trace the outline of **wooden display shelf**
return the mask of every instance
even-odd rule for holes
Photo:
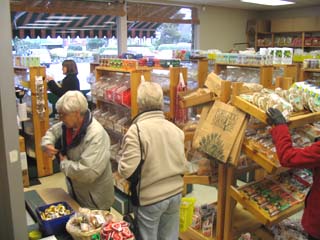
[[[96,66],[95,69],[98,70],[106,71],[111,72],[118,72],[129,73],[137,71],[139,71],[139,69],[131,69],[117,68],[113,68],[101,66]]]
[[[131,108],[132,107],[128,106],[118,103],[108,100],[105,99],[100,97],[94,96],[96,99],[98,101],[109,104],[114,105],[118,107],[123,109],[130,110]]]
[[[184,180],[184,184],[198,184],[209,185],[215,183],[217,183],[217,178],[216,178],[213,176],[201,176],[192,174],[190,175],[184,175],[183,180]]]
[[[320,73],[320,69],[304,68],[303,67],[302,71],[309,72],[316,72]]]
[[[204,236],[201,232],[194,229],[190,227],[188,227],[188,229],[186,231],[179,234],[179,239],[184,240],[214,240],[217,238],[212,237],[208,237]]]
[[[273,66],[271,65],[252,64],[244,64],[228,63],[216,63],[216,65],[225,66],[241,67],[254,68],[258,68],[266,66]]]
[[[184,98],[184,96],[181,96],[182,98],[183,99],[179,101],[179,104],[181,108],[185,108],[194,106],[207,103],[215,100],[219,98],[217,96],[216,98],[212,92],[210,92],[208,93]],[[188,94],[192,93],[193,92],[189,92]]]
[[[241,204],[236,204],[233,214],[233,225],[232,234],[233,236],[237,236],[243,233],[248,232],[252,232],[262,227],[262,224],[248,211],[241,206]]]
[[[243,111],[249,114],[265,124],[267,124],[266,118],[267,119],[265,111],[264,111],[247,101],[238,96],[235,96],[232,101],[233,105],[237,107]],[[289,116],[288,125],[289,127],[293,128],[297,127],[302,126],[305,124],[314,122],[320,120],[320,112],[312,113],[308,112],[306,113],[300,114],[296,114],[290,117]]]
[[[287,170],[287,168],[281,167],[281,166],[278,160],[274,161],[263,154],[254,149],[249,143],[245,141],[242,148],[243,152],[251,159],[253,160],[267,171],[268,173],[273,174],[279,172],[281,172]]]
[[[232,197],[238,202],[252,214],[263,224],[266,225],[274,224],[279,222],[283,220],[296,213],[304,208],[304,203],[303,201],[294,205],[286,210],[276,215],[271,217],[270,215],[262,210],[244,194],[239,191],[235,187],[231,186],[229,190]]]

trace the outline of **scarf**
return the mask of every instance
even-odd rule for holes
[[[90,124],[91,124],[92,120],[92,116],[89,110],[85,113],[83,124],[77,132],[75,136],[73,137],[71,142],[67,141],[67,135],[68,137],[70,133],[70,129],[68,129],[65,125],[64,123],[62,126],[62,137],[61,142],[60,140],[62,146],[61,147],[60,152],[62,155],[66,155],[68,150],[69,150],[79,145],[86,134],[87,129]]]

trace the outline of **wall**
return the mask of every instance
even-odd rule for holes
[[[319,16],[320,9],[320,5],[318,6],[302,8],[289,9],[285,10],[280,10],[266,11],[260,14],[259,18],[269,19],[278,18],[283,18],[302,17],[306,17]]]
[[[9,0],[1,0],[0,17],[1,27],[0,50],[1,55],[0,60],[0,70],[1,74],[0,81],[0,191],[1,195],[0,200],[0,207],[1,211],[0,218],[0,240],[23,240],[27,239],[27,228],[25,208],[22,181],[22,175],[20,159],[18,157],[19,150],[18,146],[18,129],[16,119],[16,107],[13,78],[12,63],[11,40],[10,8],[9,4]]]
[[[205,50],[214,48],[219,49],[225,52],[233,48],[233,43],[238,43],[247,42],[246,33],[246,25],[248,19],[253,19],[256,17],[256,13],[252,11],[233,9],[224,8],[220,7],[212,7],[206,6],[205,9],[199,9],[199,17],[200,21],[199,34],[199,48]]]

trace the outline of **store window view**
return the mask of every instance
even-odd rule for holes
[[[318,204],[320,197],[320,142],[320,34],[319,1],[282,0],[266,1],[241,0],[221,1],[212,0],[200,1],[176,0],[166,4],[159,1],[112,0],[32,1],[10,1],[13,72],[17,111],[17,118],[25,211],[21,216],[26,216],[28,239],[101,240],[117,239],[158,240],[200,240],[205,239],[228,240],[269,240],[273,239],[320,240],[320,216]]]

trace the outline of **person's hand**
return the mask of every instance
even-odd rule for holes
[[[54,147],[55,146],[51,144],[47,144],[45,147],[45,150],[44,150],[47,154],[49,157],[53,157],[55,155],[60,151]]]
[[[267,122],[269,125],[273,125],[278,126],[276,125],[286,124],[286,120],[283,115],[278,109],[274,108],[270,108],[266,111],[267,117]]]
[[[47,75],[46,76],[46,81],[48,82],[54,80],[53,76]]]
[[[59,154],[60,162],[61,162],[67,159],[67,157],[66,156],[61,154],[60,152]]]

